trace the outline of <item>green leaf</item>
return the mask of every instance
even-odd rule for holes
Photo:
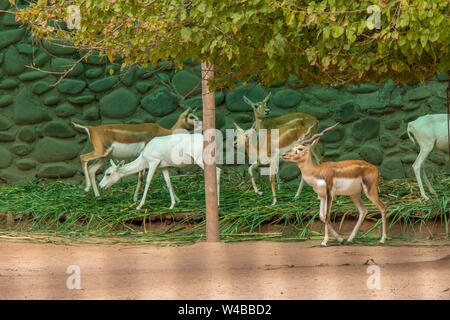
[[[331,60],[329,56],[324,56],[326,57],[323,57],[321,61],[323,66],[326,68],[330,65]]]
[[[197,8],[200,12],[204,13],[206,9],[206,5],[205,2],[201,2],[197,7]]]
[[[428,41],[427,37],[425,36],[427,35],[423,35],[420,37],[420,41],[423,48],[425,47]]]
[[[408,13],[403,13],[405,14],[401,14],[399,21],[399,27],[405,27],[409,25],[409,20],[410,18]]]
[[[190,40],[191,32],[192,31],[188,28],[185,27],[181,29],[181,37],[185,40]]]
[[[327,26],[323,28],[323,35],[324,39],[329,39],[330,33],[330,28]]]
[[[432,34],[429,40],[433,42],[437,41],[439,38],[440,34],[439,32],[436,32],[432,33]]]
[[[339,38],[344,32],[344,28],[341,26],[335,25],[334,27],[333,25],[332,32],[332,36],[335,38]]]

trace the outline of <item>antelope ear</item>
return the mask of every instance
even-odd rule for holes
[[[116,165],[112,159],[110,159],[110,163],[112,167],[116,167]]]
[[[271,92],[269,92],[269,94],[264,98],[263,102],[266,103],[267,103],[270,98],[271,94]]]
[[[187,108],[186,110],[182,112],[180,116],[185,116],[190,112],[190,108]]]
[[[125,162],[125,160],[124,160],[120,161],[120,163],[116,166],[119,168],[123,166],[124,166]]]
[[[244,102],[248,104],[253,108],[254,103],[245,96],[243,96],[243,98]]]

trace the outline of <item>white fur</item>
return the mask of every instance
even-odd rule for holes
[[[359,176],[358,178],[335,178],[333,179],[333,183],[332,194],[335,195],[352,195],[361,193],[362,189],[362,180]]]
[[[144,142],[125,144],[123,143],[113,142],[111,146],[110,156],[115,159],[128,159],[137,157],[143,150],[145,146]]]
[[[426,175],[424,167],[424,162],[433,149],[443,149],[448,147],[448,118],[447,114],[434,114],[432,115],[426,115],[408,123],[407,133],[409,137],[413,142],[417,142],[420,148],[420,152],[413,165],[413,169],[418,182],[421,195],[427,200],[429,199],[424,190],[421,178],[422,175],[429,190],[432,194],[436,194]]]
[[[113,165],[105,171],[105,175],[99,184],[101,188],[108,188],[123,177],[136,173],[148,168],[148,174],[142,199],[140,203],[137,207],[139,210],[144,204],[150,183],[155,171],[159,168],[163,169],[171,197],[171,209],[175,204],[176,197],[171,186],[167,168],[172,167],[183,167],[195,163],[203,169],[203,134],[177,134],[154,138],[150,141],[136,160],[122,166],[117,166]],[[217,181],[218,199],[219,197],[219,189],[220,169],[217,167]]]
[[[325,180],[321,179],[317,179],[311,176],[303,176],[304,180],[309,184],[318,195],[319,197],[321,196],[325,197],[326,195],[326,184]]]

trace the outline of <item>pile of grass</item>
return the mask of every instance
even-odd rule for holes
[[[132,200],[136,181],[118,183],[97,198],[90,193],[84,195],[83,186],[69,184],[63,181],[40,181],[20,186],[0,186],[0,213],[12,213],[15,219],[14,228],[4,228],[0,237],[19,236],[28,237],[31,231],[35,236],[33,239],[52,241],[54,235],[61,241],[73,241],[100,243],[105,242],[117,242],[183,244],[190,243],[205,239],[205,209],[202,171],[179,176],[172,174],[172,183],[176,193],[181,200],[173,210],[169,210],[170,200],[169,193],[161,176],[155,177],[151,185],[149,195],[143,209],[137,211]],[[221,183],[220,228],[222,240],[229,241],[257,240],[261,239],[277,241],[296,241],[322,237],[319,232],[312,230],[313,222],[318,219],[319,200],[310,187],[306,185],[299,200],[293,200],[298,182],[283,184],[277,192],[278,204],[271,207],[271,193],[270,186],[262,180],[258,183],[265,195],[261,196],[254,194],[248,177],[243,177],[238,170],[228,169],[223,172]],[[380,181],[380,196],[388,207],[388,232],[396,223],[419,227],[423,223],[431,221],[445,224],[447,238],[449,230],[448,216],[450,209],[449,198],[450,177],[441,175],[430,179],[440,197],[426,202],[419,197],[417,183],[414,179]],[[333,200],[332,219],[338,221],[346,217],[348,213],[356,213],[356,208],[348,197],[337,197]],[[373,231],[379,229],[379,213],[373,204],[363,197],[365,203],[369,210],[367,218],[378,221],[372,229],[359,235],[356,240],[366,243],[374,243],[377,238]],[[168,228],[154,228],[155,222],[163,221],[168,214],[177,216]],[[277,227],[275,232],[264,232],[264,227],[268,224]]]

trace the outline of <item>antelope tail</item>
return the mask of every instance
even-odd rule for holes
[[[413,136],[411,131],[410,124],[408,124],[407,128],[407,132],[408,136],[413,143],[416,144],[416,142]]]
[[[84,126],[80,124],[74,123],[76,122],[71,122],[73,126],[84,129],[87,133],[90,137],[90,135],[89,130],[87,126]]]

